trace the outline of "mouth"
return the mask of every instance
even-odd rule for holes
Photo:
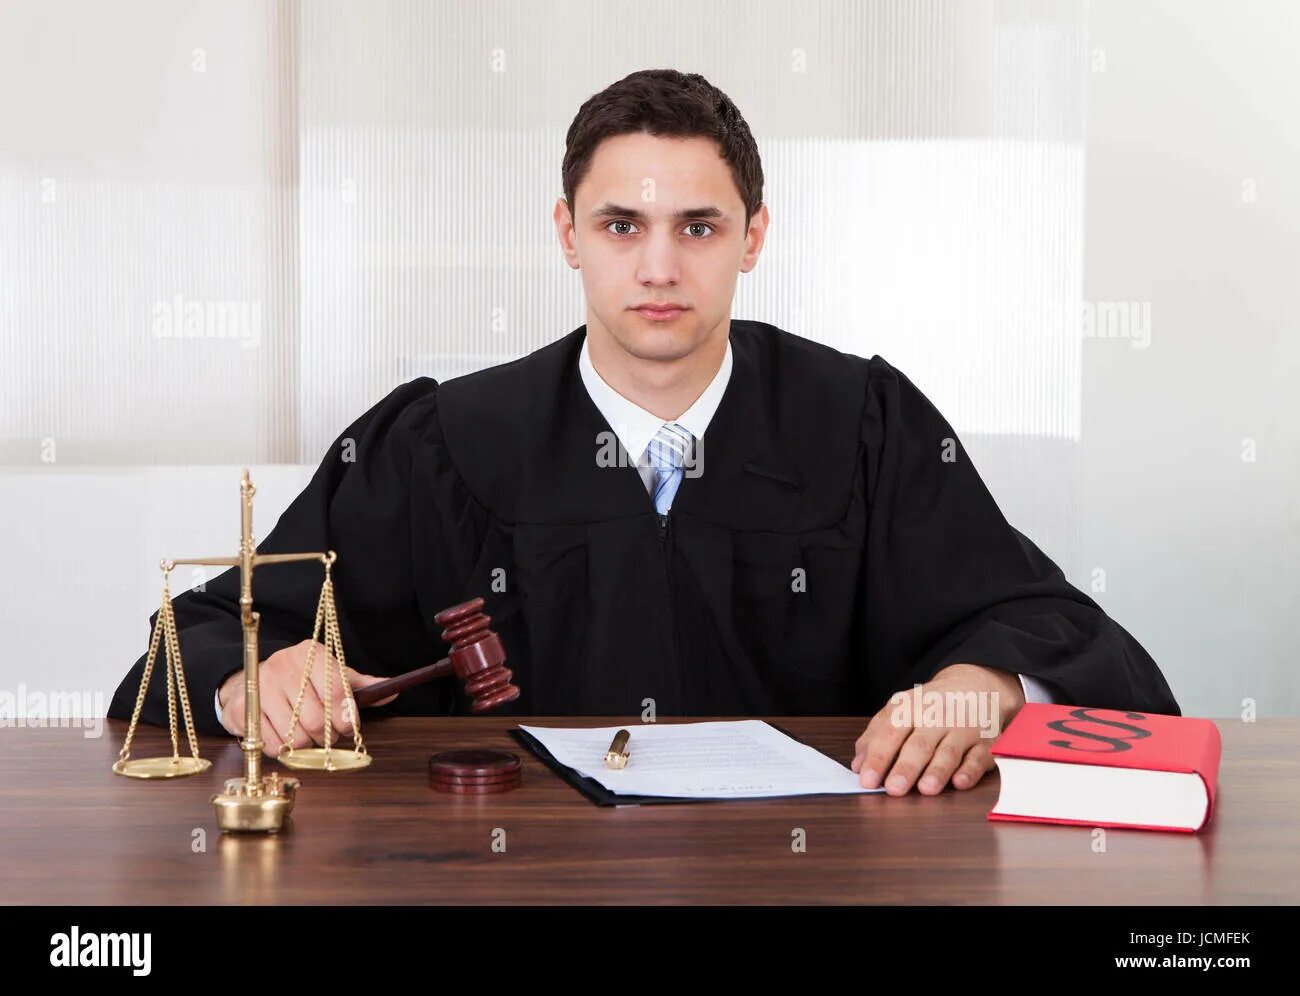
[[[651,321],[662,322],[671,321],[679,317],[687,308],[683,306],[672,304],[667,304],[660,306],[644,306],[633,309],[641,316]]]

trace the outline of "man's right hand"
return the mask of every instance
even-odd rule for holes
[[[311,640],[304,640],[298,644],[275,652],[259,665],[261,729],[265,755],[273,758],[277,756],[289,733],[294,705],[302,679]],[[318,642],[313,663],[311,679],[304,692],[298,723],[294,730],[293,747],[324,746],[325,667],[331,668],[332,724],[332,739],[336,744],[340,736],[352,736],[352,723],[346,712],[347,697],[340,687],[337,662]],[[225,679],[219,691],[222,724],[240,738],[245,734],[245,695],[244,672],[242,668]],[[357,672],[349,667],[346,672],[351,688],[357,689],[385,679]],[[394,695],[378,701],[376,705],[386,704],[398,696]]]

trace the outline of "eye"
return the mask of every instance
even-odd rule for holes
[[[606,224],[605,230],[618,237],[626,237],[634,234],[635,226],[633,222],[623,219],[617,219]],[[688,223],[684,231],[688,232],[696,241],[701,241],[713,234],[712,225],[701,222]],[[627,226],[628,230],[611,230],[612,226]]]

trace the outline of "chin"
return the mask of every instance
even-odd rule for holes
[[[682,320],[646,328],[652,324],[633,314],[630,323],[620,330],[621,334],[616,337],[625,351],[641,359],[656,360],[674,360],[689,355],[699,344],[699,338],[693,325],[684,328]]]
[[[652,335],[634,335],[621,344],[628,353],[641,359],[667,361],[679,359],[688,355],[696,348],[697,344],[692,338],[681,336],[674,337],[659,333]]]

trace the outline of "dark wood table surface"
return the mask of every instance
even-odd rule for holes
[[[354,904],[377,903],[636,904],[1267,904],[1300,902],[1300,720],[1218,721],[1224,745],[1217,812],[1209,827],[1196,835],[1109,829],[1104,853],[1096,852],[1092,828],[988,822],[999,787],[995,772],[971,790],[930,797],[872,795],[602,808],[565,783],[507,735],[519,718],[375,718],[362,730],[375,762],[360,773],[303,773],[290,829],[274,836],[230,836],[217,830],[209,797],[242,768],[234,739],[202,738],[201,750],[213,769],[190,778],[145,782],[111,774],[127,724],[107,720],[98,739],[77,728],[0,729],[0,902],[8,904]],[[434,751],[471,746],[506,747],[523,758],[523,786],[510,793],[473,797],[438,794],[427,785],[427,758]],[[771,718],[774,723],[847,765],[866,721],[849,718]],[[170,755],[166,731],[141,725],[131,756]],[[613,726],[617,718],[537,717],[528,725]],[[806,853],[792,851],[792,832],[806,831]],[[503,829],[506,851],[492,850]]]

